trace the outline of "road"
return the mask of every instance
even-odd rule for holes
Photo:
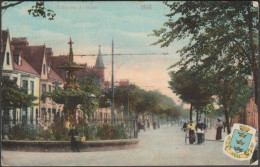
[[[89,166],[130,166],[139,166],[143,165],[147,166],[154,165],[169,165],[173,166],[178,165],[250,165],[248,161],[239,161],[231,159],[222,153],[222,146],[223,142],[219,141],[214,141],[215,130],[209,130],[206,134],[206,140],[204,145],[185,145],[184,140],[184,133],[180,131],[180,127],[161,126],[161,129],[141,131],[139,135],[140,142],[136,147],[126,150],[105,151],[91,152],[63,152],[59,153],[41,152],[24,152],[6,151],[2,150],[3,159],[4,165],[17,166]]]

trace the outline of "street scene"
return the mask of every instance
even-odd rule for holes
[[[36,166],[40,165],[45,166],[94,166],[96,165],[101,166],[131,166],[154,165],[158,166],[165,165],[175,166],[186,165],[221,165],[249,165],[249,161],[242,161],[242,162],[231,159],[225,156],[222,152],[222,147],[223,141],[215,141],[214,138],[215,132],[213,129],[208,131],[206,134],[206,140],[204,145],[186,145],[184,141],[184,133],[180,130],[181,128],[177,126],[163,125],[160,129],[154,130],[150,129],[145,132],[141,131],[139,134],[140,143],[135,147],[127,150],[105,151],[92,152],[70,153],[71,152],[63,153],[46,153],[38,152],[34,153],[30,152],[21,152],[3,151],[4,157],[4,164],[7,164],[11,166]],[[17,157],[16,161],[12,161],[12,157]]]
[[[1,135],[1,166],[156,166],[167,165],[171,166],[218,165],[258,165],[258,134],[259,122],[258,117],[260,101],[259,34],[259,5],[257,1],[222,2],[218,1],[175,1],[171,2],[135,1],[116,2],[104,1],[29,1],[3,1],[0,6],[2,22],[1,27],[1,64],[0,87]]]

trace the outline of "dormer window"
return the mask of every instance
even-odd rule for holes
[[[22,63],[21,59],[21,55],[14,55],[14,60],[17,65],[21,65]]]
[[[47,68],[47,73],[50,73],[50,65],[48,65]]]
[[[19,55],[18,58],[18,65],[22,65],[21,55]]]

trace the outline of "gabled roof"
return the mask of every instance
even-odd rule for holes
[[[14,62],[14,69],[16,70],[25,72],[37,75],[41,75],[38,73],[37,72],[25,59],[21,56],[21,61],[22,61],[21,65],[16,64],[16,62]]]
[[[1,35],[1,40],[3,48],[3,52],[1,54],[1,64],[3,67],[4,56],[6,49],[7,42],[10,42],[8,41],[7,40],[9,35],[9,31],[7,30],[2,30]]]
[[[68,62],[68,56],[51,56],[49,59],[49,60],[51,67],[56,73],[57,74],[64,80],[66,79],[66,71],[62,69],[60,69],[60,66]]]
[[[45,45],[41,45],[39,46],[27,46],[22,49],[24,59],[28,62],[29,62],[32,67],[36,70],[38,74],[41,74],[43,60],[45,49]]]
[[[50,73],[49,71],[48,77],[51,79],[57,80],[63,82],[64,81],[51,67],[50,69]]]

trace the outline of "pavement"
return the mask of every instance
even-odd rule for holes
[[[141,130],[138,137],[140,141],[138,145],[132,149],[108,151],[86,152],[24,152],[8,151],[2,150],[3,162],[5,165],[12,166],[155,166],[153,165],[159,166],[168,165],[172,166],[179,165],[204,165],[208,166],[213,165],[249,165],[249,161],[242,161],[234,160],[226,156],[222,151],[223,141],[215,141],[215,129],[208,130],[205,136],[205,143],[201,145],[193,145],[185,144],[184,139],[185,134],[181,131],[181,127],[175,126],[161,126],[161,128],[154,130],[150,129],[145,131]],[[227,135],[222,132],[222,139]]]

